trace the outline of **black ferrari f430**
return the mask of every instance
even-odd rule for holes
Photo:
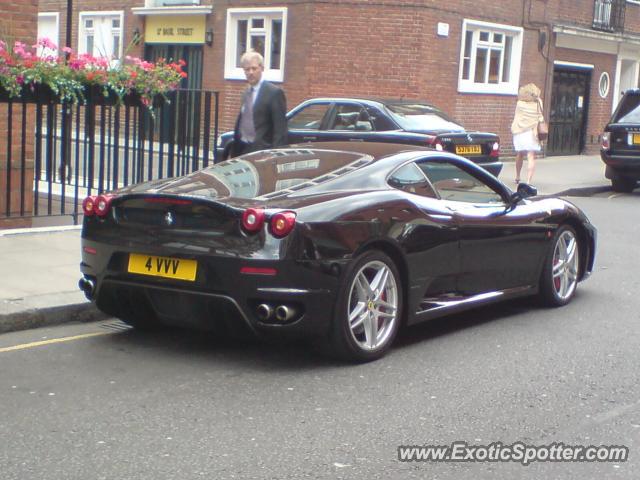
[[[593,270],[597,231],[577,206],[560,198],[536,197],[535,188],[522,183],[514,192],[481,167],[457,155],[423,147],[377,143],[329,143],[303,144],[253,153],[222,162],[183,177],[151,181],[85,199],[80,287],[99,309],[141,329],[167,325],[245,332],[253,335],[311,339],[339,357],[363,362],[381,357],[389,349],[400,327],[501,300],[537,294],[548,305],[562,306],[573,298],[578,284]]]

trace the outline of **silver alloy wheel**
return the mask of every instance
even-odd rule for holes
[[[366,263],[356,274],[350,288],[348,309],[350,333],[359,347],[369,351],[377,349],[384,345],[388,340],[394,329],[395,324],[398,320],[398,290],[394,274],[384,262],[376,260]]]
[[[561,233],[556,242],[554,249],[552,264],[552,279],[553,287],[558,298],[564,301],[568,299],[574,293],[577,283],[579,262],[578,247],[578,243],[574,233],[570,230],[566,230]]]

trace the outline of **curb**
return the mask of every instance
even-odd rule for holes
[[[22,311],[4,315],[0,315],[0,334],[10,332],[31,329],[46,326],[51,326],[66,323],[76,322],[87,323],[102,320],[108,318],[108,315],[98,310],[94,304],[87,302],[86,303],[74,304],[43,308],[34,308]]]
[[[46,233],[54,233],[68,231],[80,231],[83,227],[80,225],[74,225],[70,226],[59,226],[41,227],[37,227],[6,229],[0,229],[0,237],[5,236],[9,236],[25,234]]]

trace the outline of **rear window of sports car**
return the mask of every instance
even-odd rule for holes
[[[329,150],[279,149],[270,151],[257,152],[216,164],[203,170],[202,173],[215,178],[216,188],[221,196],[230,196],[238,198],[254,198],[259,197],[265,199],[274,198],[339,178],[370,163],[374,158],[360,153]]]
[[[442,112],[431,106],[422,104],[390,104],[386,106],[392,117],[404,130],[411,131],[438,130],[459,131],[463,131],[464,128],[448,117]]]

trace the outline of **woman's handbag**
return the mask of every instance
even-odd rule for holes
[[[539,122],[537,126],[537,135],[539,140],[542,141],[546,140],[548,137],[548,127],[547,123],[543,120],[544,121]],[[544,114],[543,113],[540,99],[538,99],[538,104],[540,108],[540,112],[542,116]]]
[[[546,140],[548,137],[548,127],[547,122],[543,121],[538,123],[537,128],[537,135],[539,140],[542,141]]]

